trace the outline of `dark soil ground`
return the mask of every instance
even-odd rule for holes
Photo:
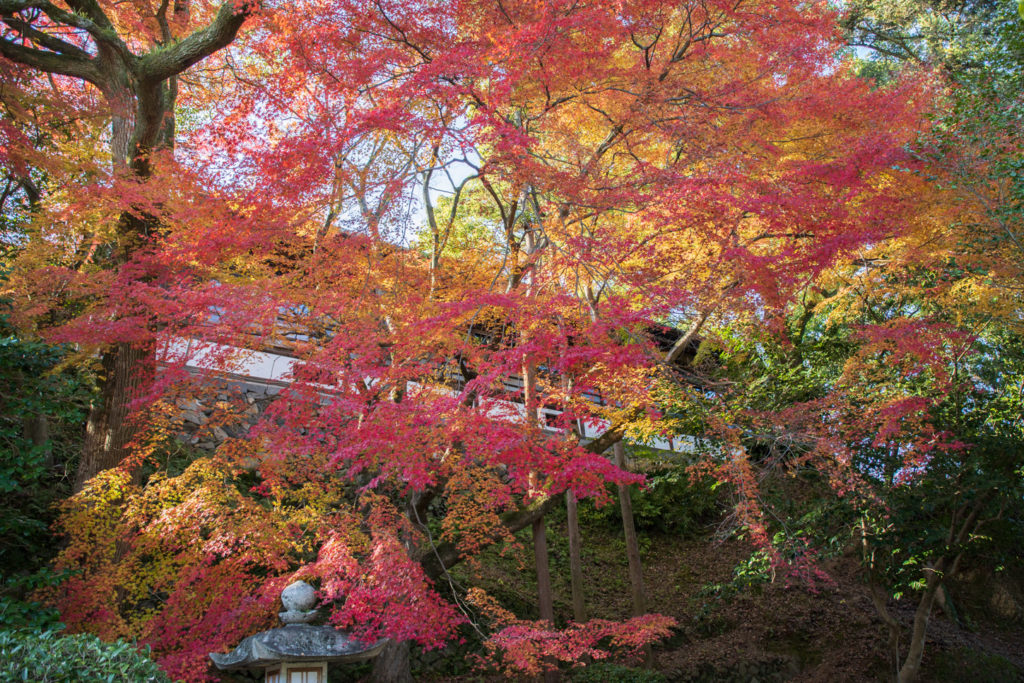
[[[830,579],[810,591],[806,585],[787,585],[781,576],[769,581],[755,581],[737,590],[734,569],[751,555],[752,547],[738,540],[718,541],[696,534],[647,533],[640,537],[650,610],[675,617],[679,625],[675,636],[655,648],[649,668],[637,662],[620,662],[631,669],[604,666],[563,672],[562,680],[615,681],[779,681],[824,682],[893,680],[886,631],[859,576],[856,557],[837,557],[820,563]],[[1024,682],[1024,582],[1021,577],[975,569],[966,571],[951,585],[950,596],[958,616],[957,622],[937,611],[931,620],[922,681]],[[619,619],[629,617],[631,605],[622,532],[605,521],[590,520],[583,528],[587,603],[591,617]],[[458,569],[463,579],[482,585],[503,604],[525,617],[535,617],[536,592],[530,544],[524,535],[521,552],[487,558],[479,567]],[[474,646],[468,645],[459,650],[416,656],[417,677],[426,680],[502,680],[467,668]],[[557,620],[570,617],[568,550],[563,523],[553,521],[548,528]],[[898,619],[909,628],[915,607],[909,600],[889,606]]]

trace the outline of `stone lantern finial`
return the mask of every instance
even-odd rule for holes
[[[310,623],[317,616],[318,612],[314,607],[316,603],[316,594],[312,586],[304,581],[299,580],[287,586],[281,593],[281,600],[285,610],[279,613],[279,617],[284,625]]]

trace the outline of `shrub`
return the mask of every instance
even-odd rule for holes
[[[54,586],[68,577],[69,572],[58,572],[48,567],[43,567],[35,572],[4,577],[0,571],[0,629],[31,629],[37,631],[47,631],[61,628],[59,612],[54,608],[46,606],[34,598],[34,594],[43,589]]]
[[[656,672],[609,663],[595,663],[573,671],[571,679],[574,683],[662,683],[666,680],[664,676]]]
[[[961,647],[950,651],[941,651],[936,653],[931,668],[936,678],[953,683],[999,683],[1024,680],[1024,673],[1009,660],[1001,656]]]
[[[131,644],[123,641],[107,643],[92,635],[82,634],[66,636],[54,631],[34,632],[0,631],[0,681],[31,681],[35,683],[121,681],[169,683],[170,679],[147,657],[148,648],[141,651]]]
[[[640,532],[669,533],[684,537],[699,536],[704,532],[709,521],[715,519],[718,513],[718,496],[715,492],[714,483],[709,477],[692,479],[684,463],[641,469],[646,476],[646,485],[642,490],[635,486],[630,486],[635,528]],[[608,490],[612,503],[597,509],[590,500],[580,503],[580,518],[582,523],[599,523],[611,528],[621,529],[621,515],[615,487],[609,485]]]

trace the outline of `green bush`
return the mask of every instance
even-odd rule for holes
[[[662,683],[666,680],[664,676],[656,672],[642,669],[638,669],[610,663],[595,663],[574,671],[570,679],[575,683]]]
[[[684,537],[701,535],[710,521],[718,515],[718,497],[714,490],[713,481],[709,478],[692,479],[683,464],[675,464],[646,471],[646,485],[642,490],[636,486],[630,486],[635,528],[640,532],[670,533]],[[621,529],[621,516],[616,487],[608,486],[611,503],[597,509],[589,500],[580,504],[580,517],[582,524],[599,523],[611,528]]]
[[[32,632],[0,631],[0,681],[30,681],[34,683],[69,682],[109,682],[120,681],[169,683],[170,679],[147,657],[148,649],[141,651],[131,644],[123,641],[107,643],[92,635],[83,634],[64,636],[57,632]]]
[[[49,631],[58,621],[56,613],[41,606],[33,596],[37,589],[61,579],[47,566],[60,546],[52,531],[58,502],[71,494],[70,483],[85,432],[84,425],[95,381],[87,370],[69,364],[70,348],[22,336],[9,320],[10,301],[0,296],[0,628],[32,628]],[[0,291],[7,285],[6,253],[0,247]]]
[[[937,680],[947,681],[951,683],[1001,683],[1015,681],[1024,681],[1024,673],[1010,661],[1003,657],[962,647],[953,650],[936,652],[930,667]]]
[[[71,572],[57,572],[47,566],[35,572],[4,577],[0,571],[0,629],[30,629],[36,631],[48,631],[62,628],[58,611],[51,607],[47,607],[32,597],[35,592],[43,588],[54,586],[71,576]]]

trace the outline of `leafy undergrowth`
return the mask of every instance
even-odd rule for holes
[[[651,531],[640,538],[650,609],[678,619],[675,635],[654,648],[652,666],[645,670],[638,661],[596,662],[590,667],[563,669],[563,679],[595,681],[889,681],[886,632],[858,575],[855,558],[837,557],[821,565],[835,583],[812,592],[800,587],[786,587],[783,581],[761,580],[748,562],[754,549],[742,541],[717,542],[697,535]],[[973,671],[972,681],[1024,681],[1024,620],[1004,618],[998,622],[988,618],[991,599],[1008,600],[1007,590],[980,592],[954,586],[954,600],[961,600],[960,626],[937,612],[930,628],[922,681],[955,681]],[[601,519],[585,517],[582,531],[587,603],[590,618],[628,619],[631,607],[624,542],[621,533]],[[460,567],[452,579],[476,583],[525,618],[535,618],[536,591],[530,539],[524,532],[519,553],[488,554],[477,567]],[[416,659],[417,679],[442,681],[502,679],[468,670],[468,663],[480,652],[469,629],[467,643],[442,653]],[[564,625],[571,616],[567,539],[563,521],[553,520],[548,526],[548,541],[557,620]],[[909,627],[913,607],[897,606],[897,613]]]
[[[138,650],[135,645],[123,641],[105,642],[93,635],[81,634],[65,636],[58,632],[24,632],[0,631],[0,681],[31,681],[35,683],[61,683],[74,681],[81,683],[128,681],[135,683],[171,683],[169,679],[148,656],[148,649]]]

